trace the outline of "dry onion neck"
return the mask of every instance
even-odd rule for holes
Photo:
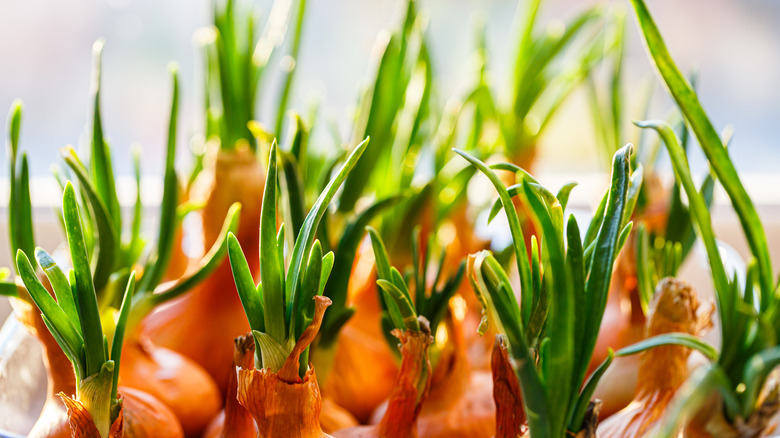
[[[461,263],[457,271],[445,279],[443,275],[446,249],[442,250],[436,275],[431,286],[427,286],[431,247],[433,243],[432,235],[425,249],[421,251],[421,230],[417,226],[412,234],[412,267],[406,279],[396,267],[392,266],[383,240],[375,229],[368,227],[376,262],[377,272],[377,284],[380,290],[380,300],[383,306],[382,325],[389,344],[392,349],[397,343],[393,338],[389,329],[419,331],[423,330],[417,320],[421,317],[427,321],[425,330],[431,333],[436,333],[442,319],[448,310],[449,299],[454,295],[463,278],[465,270],[465,263]],[[410,290],[414,291],[413,298]]]

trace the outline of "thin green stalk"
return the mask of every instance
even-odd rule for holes
[[[758,260],[759,278],[762,300],[760,305],[763,310],[767,309],[775,292],[772,267],[766,240],[766,233],[754,205],[741,182],[735,168],[721,139],[701,105],[695,92],[677,67],[668,50],[654,21],[643,0],[631,0],[644,38],[645,46],[656,68],[695,134],[712,168],[734,205],[753,256]]]

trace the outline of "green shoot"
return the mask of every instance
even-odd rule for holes
[[[723,144],[721,139],[700,104],[697,96],[689,84],[676,66],[650,14],[642,0],[632,0],[648,51],[660,75],[689,123],[714,171],[733,203],[744,230],[751,252],[758,262],[759,276],[762,297],[766,300],[769,295],[774,293],[771,263],[766,243],[765,231],[754,206],[743,186]]]
[[[421,232],[418,226],[412,234],[412,266],[405,277],[396,267],[391,266],[390,260],[383,241],[375,229],[368,227],[376,262],[377,272],[377,284],[380,290],[383,305],[382,326],[406,330],[420,331],[418,316],[423,316],[428,320],[430,333],[436,333],[437,328],[447,311],[450,298],[454,295],[463,278],[466,264],[462,262],[455,273],[451,273],[447,279],[443,278],[446,249],[442,250],[439,260],[435,278],[432,284],[428,284],[428,270],[431,264],[430,258],[433,239],[431,235],[425,250],[421,250]],[[397,345],[397,341],[386,329],[384,333],[391,348]]]
[[[343,231],[334,252],[334,261],[333,268],[324,289],[324,295],[331,299],[333,304],[325,315],[320,332],[320,339],[317,345],[318,348],[326,348],[335,345],[340,330],[348,321],[354,313],[356,309],[347,306],[347,292],[353,264],[359,246],[367,225],[372,219],[383,211],[399,201],[400,197],[396,196],[377,201],[348,222]]]
[[[383,36],[376,42],[380,56],[376,59],[375,74],[373,81],[362,96],[358,104],[358,113],[352,135],[352,142],[355,143],[366,137],[372,137],[372,142],[356,168],[346,180],[344,190],[338,205],[339,211],[346,212],[353,210],[358,199],[369,189],[374,189],[382,195],[388,195],[382,191],[382,186],[394,189],[393,185],[389,185],[382,179],[398,168],[392,166],[392,148],[387,146],[394,144],[397,133],[397,121],[404,107],[404,103],[412,79],[412,71],[424,55],[425,50],[418,26],[417,6],[415,0],[407,0],[405,14],[399,29],[395,30],[389,38]],[[423,106],[426,94],[424,90],[418,97],[419,103],[412,106]],[[408,129],[413,139],[414,123],[410,123]],[[419,40],[419,48],[415,50],[414,39]],[[424,72],[421,80],[426,81]]]
[[[269,62],[283,44],[291,13],[293,0],[275,0],[261,34],[257,37],[258,12],[251,8],[242,11],[235,0],[215,0],[213,7],[214,23],[203,46],[206,69],[205,87],[206,105],[206,140],[218,138],[221,149],[231,150],[242,144],[256,150],[257,143],[247,126],[255,117],[256,99]],[[282,85],[277,108],[275,136],[280,136],[281,127],[291,88],[295,66],[300,45],[305,7],[305,0],[297,0],[295,8],[297,12],[294,27],[291,54],[283,60]]]
[[[296,342],[315,317],[314,297],[322,294],[335,260],[332,252],[323,255],[322,246],[314,237],[325,211],[346,177],[353,168],[368,144],[366,140],[356,147],[316,201],[304,220],[290,255],[289,263],[285,264],[284,224],[277,230],[277,197],[278,174],[277,146],[274,142],[270,149],[267,175],[261,214],[260,247],[260,269],[263,282],[255,287],[246,260],[237,239],[232,233],[228,233],[228,254],[237,289],[255,339],[257,369],[269,368],[274,372],[278,372],[292,352]],[[308,368],[308,346],[300,357],[299,373],[302,378]]]
[[[93,44],[93,65],[91,90],[93,102],[92,132],[90,147],[90,172],[97,194],[104,205],[113,224],[115,230],[121,229],[121,217],[119,203],[116,190],[110,152],[103,133],[101,115],[100,97],[101,75],[101,61],[104,41],[100,39]]]
[[[10,195],[8,207],[9,215],[8,219],[9,241],[13,258],[20,249],[31,254],[34,248],[34,231],[32,217],[32,210],[30,194],[28,162],[26,154],[18,157],[22,110],[22,101],[15,101],[12,105],[8,120],[8,140],[7,147],[9,158],[9,165]],[[11,289],[7,287],[8,293],[11,293]],[[33,261],[34,267],[38,264]]]
[[[590,73],[612,49],[611,45],[605,49],[604,26],[600,23],[604,14],[599,7],[586,10],[577,16],[563,27],[552,27],[542,31],[536,19],[542,1],[519,2],[518,13],[519,21],[517,43],[511,87],[511,100],[506,108],[498,107],[496,115],[492,117],[499,126],[506,156],[517,164],[526,164],[545,129],[568,96]],[[578,53],[573,60],[566,62],[560,61],[571,53]]]
[[[94,144],[100,145],[90,158],[90,166],[85,166],[72,147],[63,148],[63,158],[71,173],[78,182],[82,203],[80,219],[86,251],[80,254],[91,268],[89,274],[95,289],[99,310],[104,311],[120,307],[128,273],[141,263],[144,267],[137,281],[133,280],[133,288],[127,324],[132,331],[137,323],[157,306],[193,288],[217,268],[227,252],[227,232],[237,231],[240,208],[237,204],[230,208],[220,236],[195,267],[173,282],[160,284],[171,260],[175,231],[180,222],[177,214],[179,185],[175,164],[179,99],[178,67],[173,63],[168,67],[173,81],[165,160],[165,169],[161,211],[158,223],[158,234],[153,246],[146,245],[140,230],[141,200],[140,187],[140,166],[137,153],[134,154],[135,161],[136,197],[133,220],[125,234],[130,240],[122,242],[122,223],[116,219],[109,206],[118,198],[111,171],[96,171],[93,162],[97,159],[110,169],[112,165],[110,149],[103,139],[100,124],[100,56],[102,44],[97,42],[94,53],[93,92],[96,109],[93,114]],[[98,180],[104,180],[103,187],[109,187],[111,191],[100,193]],[[76,273],[83,279],[87,273]],[[95,158],[95,152],[102,158]]]
[[[521,287],[519,307],[507,274],[491,253],[483,250],[469,259],[469,280],[483,305],[487,315],[481,327],[492,324],[507,337],[512,355],[518,364],[516,370],[521,386],[530,433],[536,437],[557,437],[580,432],[590,398],[603,368],[582,387],[604,313],[614,261],[631,227],[631,188],[641,184],[641,179],[630,177],[629,162],[632,149],[630,145],[618,150],[613,161],[612,185],[605,197],[605,208],[597,213],[587,233],[584,247],[576,220],[571,215],[564,228],[562,203],[549,191],[531,179],[523,179],[519,192],[530,209],[531,216],[541,233],[541,258],[534,254],[529,261],[518,216],[508,191],[493,170],[479,160],[462,151],[455,151],[489,178],[498,193],[507,216],[512,234]]]

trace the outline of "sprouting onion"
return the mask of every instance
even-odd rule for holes
[[[187,434],[200,433],[208,423],[209,418],[219,410],[220,400],[219,389],[209,376],[195,364],[182,358],[177,361],[160,361],[154,354],[159,348],[152,344],[140,342],[141,336],[137,328],[141,321],[158,306],[175,298],[192,289],[210,275],[221,263],[226,253],[227,232],[238,228],[240,206],[234,204],[225,218],[221,235],[204,256],[180,277],[168,282],[162,282],[169,268],[174,249],[176,229],[180,226],[181,217],[177,212],[179,205],[179,183],[175,166],[179,92],[177,67],[171,64],[172,94],[168,129],[163,190],[157,236],[153,246],[147,245],[140,231],[141,211],[141,195],[137,195],[131,224],[124,224],[120,213],[113,213],[108,206],[118,203],[118,195],[113,178],[111,150],[103,135],[100,105],[100,73],[102,42],[98,41],[94,47],[92,139],[90,161],[85,165],[72,147],[66,147],[61,151],[69,174],[77,182],[82,204],[82,224],[90,238],[85,240],[87,255],[95,280],[95,289],[100,313],[106,322],[119,305],[130,272],[138,271],[137,282],[133,283],[132,299],[128,309],[126,358],[130,363],[121,374],[125,385],[151,394],[167,405],[178,416]],[[191,387],[187,394],[193,400],[183,399],[182,392],[170,390],[177,385],[182,388]],[[167,369],[176,379],[162,378],[161,369]],[[140,170],[136,159],[136,188],[140,187]],[[113,328],[106,324],[106,333],[110,338]],[[150,378],[144,374],[155,369]],[[100,166],[92,164],[100,160]],[[123,234],[123,225],[127,228]]]
[[[426,318],[428,329],[434,336],[434,342],[429,348],[431,367],[430,387],[427,399],[422,405],[416,423],[419,436],[441,438],[453,436],[490,437],[495,433],[495,409],[489,371],[472,369],[467,356],[467,345],[463,333],[463,315],[456,316],[451,310],[450,300],[458,290],[465,272],[464,255],[455,268],[444,263],[449,254],[449,247],[442,248],[438,260],[430,261],[436,244],[433,232],[425,245],[419,226],[412,232],[412,251],[411,265],[405,269],[403,274],[392,265],[383,241],[376,230],[368,228],[376,261],[378,292],[382,298],[382,331],[393,351],[402,354],[398,349],[394,330],[421,317]],[[373,413],[372,420],[377,421],[379,415],[385,415],[392,401],[388,401],[388,406],[382,406]],[[415,313],[405,308],[408,302]],[[430,267],[436,267],[433,273],[429,272]]]
[[[491,111],[483,111],[481,115],[493,118],[498,125],[503,139],[504,153],[513,163],[526,168],[530,167],[539,139],[562,104],[576,87],[613,47],[605,45],[603,26],[600,22],[604,15],[600,7],[591,8],[581,13],[563,27],[551,25],[547,30],[540,30],[537,17],[542,1],[535,0],[528,2],[518,2],[517,43],[510,86],[510,102],[497,101]],[[562,61],[563,57],[575,52],[579,53],[570,61]],[[475,90],[486,89],[480,80]],[[482,106],[485,110],[491,106]]]
[[[443,261],[446,255],[446,249],[442,250],[433,283],[428,285],[429,277],[428,273],[433,238],[430,238],[425,248],[421,248],[421,232],[418,226],[412,234],[412,269],[403,275],[396,267],[392,266],[384,243],[377,231],[369,227],[368,229],[375,257],[377,269],[377,283],[381,291],[383,308],[382,321],[383,332],[392,348],[397,343],[391,335],[392,329],[403,327],[410,323],[412,329],[419,330],[417,319],[420,315],[427,319],[430,332],[435,334],[448,309],[448,301],[456,292],[465,272],[465,263],[462,261],[456,272],[450,274],[448,278],[443,278],[444,268]],[[409,313],[405,307],[398,307],[397,301],[408,302],[415,313]]]
[[[780,306],[764,229],[755,207],[741,182],[722,140],[718,135],[692,88],[676,66],[644,2],[640,0],[632,0],[644,42],[653,63],[689,124],[708,160],[713,172],[726,191],[739,218],[753,258],[749,265],[743,289],[739,287],[737,280],[729,277],[723,264],[705,201],[694,185],[684,151],[670,126],[660,121],[641,122],[638,126],[655,129],[665,144],[673,163],[675,173],[687,195],[695,228],[706,249],[715,288],[721,335],[721,350],[715,363],[706,365],[697,370],[676,396],[662,425],[661,433],[670,434],[699,410],[710,408],[705,421],[688,426],[720,434],[733,433],[736,423],[748,428],[745,433],[758,434],[766,424],[767,417],[777,411],[772,398],[760,400],[759,396],[771,369],[779,363],[777,336],[780,329]],[[720,416],[725,416],[728,429],[712,430]],[[720,396],[720,403],[705,403],[715,392]]]
[[[377,283],[384,292],[387,306],[389,310],[392,333],[398,340],[402,361],[389,398],[387,407],[380,421],[375,425],[355,427],[341,430],[333,435],[338,438],[361,437],[403,438],[417,435],[417,422],[422,406],[428,395],[431,381],[432,368],[429,358],[429,347],[433,341],[428,321],[423,315],[419,315],[409,291],[407,283],[401,276],[398,270],[390,266],[384,245],[375,230],[369,229],[377,260],[379,276]],[[431,296],[431,300],[421,299],[420,303],[430,304],[443,295],[438,293],[439,297]]]
[[[236,287],[252,331],[255,345],[255,370],[239,370],[238,401],[254,416],[261,436],[324,436],[319,423],[321,400],[314,370],[309,365],[309,346],[319,331],[325,309],[330,305],[330,300],[322,296],[325,284],[333,266],[333,252],[323,254],[322,246],[314,236],[326,209],[347,175],[353,168],[368,143],[367,139],[356,147],[322,193],[305,219],[292,248],[289,263],[285,263],[285,227],[283,223],[277,231],[277,213],[278,155],[276,143],[271,144],[261,217],[260,244],[260,267],[262,282],[255,286],[247,260],[236,237],[231,233],[228,238],[228,253]]]
[[[633,205],[630,187],[642,183],[630,175],[629,162],[632,148],[629,144],[618,151],[613,160],[612,186],[605,197],[605,210],[597,212],[582,242],[576,219],[570,216],[564,229],[565,192],[557,196],[533,180],[524,179],[517,191],[531,208],[531,216],[541,231],[541,259],[536,256],[529,260],[518,218],[509,192],[495,173],[485,164],[464,152],[456,151],[488,177],[498,192],[509,222],[521,286],[519,307],[507,274],[489,251],[483,251],[470,258],[468,276],[488,315],[485,321],[496,325],[499,332],[506,334],[510,352],[516,363],[529,430],[533,437],[559,437],[568,432],[576,434],[582,430],[591,396],[598,380],[606,367],[600,367],[582,387],[595,344],[605,306],[614,261],[631,228],[629,219]]]
[[[54,300],[38,278],[27,254],[22,250],[17,251],[16,262],[19,273],[31,297],[40,310],[47,326],[73,365],[77,380],[76,401],[82,404],[91,417],[94,427],[102,437],[107,437],[110,429],[120,415],[121,405],[117,390],[122,344],[135,282],[135,273],[130,273],[110,347],[108,339],[103,333],[94,282],[87,253],[76,194],[72,185],[67,183],[63,197],[63,212],[73,268],[67,277],[46,252],[40,249],[35,250],[35,257],[43,267],[59,301]],[[65,399],[69,397],[65,394],[60,394]]]
[[[235,203],[241,203],[241,219],[234,233],[248,253],[252,276],[258,275],[259,226],[265,171],[258,157],[263,155],[273,133],[256,138],[248,127],[256,117],[255,110],[260,96],[272,95],[262,87],[274,60],[284,42],[293,8],[296,15],[292,55],[297,55],[305,3],[301,0],[275,0],[261,30],[258,14],[254,8],[236,0],[216,0],[213,4],[213,25],[196,34],[204,55],[205,128],[199,154],[206,153],[202,161],[196,159],[195,176],[190,176],[192,191],[187,194],[192,202],[201,205],[202,239],[204,248],[213,248],[225,239],[223,219]],[[249,327],[242,313],[241,303],[234,287],[228,261],[214,264],[214,270],[194,292],[149,315],[143,322],[143,333],[159,345],[188,357],[204,368],[224,392],[227,388],[233,353],[231,346],[234,338],[245,333]],[[293,77],[295,60],[286,57],[281,60],[289,68],[282,73],[285,91],[280,98],[278,120],[282,120]],[[218,332],[201,322],[207,319],[222,328]]]

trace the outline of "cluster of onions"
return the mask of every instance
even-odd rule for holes
[[[126,335],[122,339],[125,347],[120,350],[124,367],[115,369],[125,387],[140,390],[154,397],[170,409],[187,436],[198,436],[221,406],[220,392],[213,380],[199,365],[175,352],[155,345],[137,329],[139,322],[156,307],[186,292],[213,272],[225,254],[224,244],[229,230],[236,230],[240,209],[237,204],[229,210],[220,236],[204,257],[169,282],[161,283],[168,273],[175,242],[173,230],[177,222],[177,208],[188,208],[179,204],[177,199],[178,185],[174,165],[178,103],[178,80],[175,68],[172,69],[173,88],[165,171],[165,181],[158,239],[154,248],[146,249],[140,234],[141,205],[139,161],[136,155],[136,186],[138,190],[133,219],[128,230],[129,240],[121,243],[122,225],[109,148],[103,137],[100,104],[100,61],[103,43],[99,40],[94,47],[93,97],[94,105],[91,148],[89,167],[85,166],[71,146],[62,150],[68,173],[77,181],[83,204],[81,217],[88,230],[85,234],[84,244],[94,264],[94,292],[98,305],[99,319],[109,332],[122,298],[121,293],[134,270],[139,270],[139,282],[132,282],[131,299],[127,305]],[[23,293],[13,301],[18,317],[41,342],[45,352],[50,384],[45,409],[30,435],[38,437],[68,435],[67,419],[63,414],[63,406],[54,396],[57,392],[74,393],[73,371],[66,355],[46,329],[45,320],[35,311],[27,294]],[[11,230],[13,248],[32,254],[34,247],[26,159],[22,156],[23,177],[13,179],[12,197],[29,213],[13,218]],[[21,106],[16,106],[12,113],[12,167],[16,166]],[[42,252],[40,266],[45,274],[59,276],[61,272],[51,257]],[[140,265],[143,251],[149,251],[145,265]],[[56,290],[54,280],[48,279],[47,284]],[[29,234],[17,240],[22,231]]]
[[[157,239],[147,246],[141,232],[140,158],[135,159],[137,197],[130,224],[123,223],[109,146],[100,119],[100,41],[95,46],[89,161],[85,164],[71,146],[63,149],[64,169],[57,174],[63,190],[62,220],[68,246],[52,254],[35,247],[27,156],[18,152],[21,106],[15,104],[10,117],[11,196],[10,241],[16,262],[16,283],[0,271],[0,294],[10,296],[18,318],[41,342],[48,374],[47,401],[30,437],[338,437],[532,437],[759,436],[768,432],[780,406],[779,384],[770,372],[780,364],[780,304],[762,223],[725,149],[689,83],[681,76],[642,0],[632,0],[649,54],[709,161],[713,174],[696,187],[686,157],[688,130],[681,124],[682,143],[666,121],[638,122],[638,127],[655,129],[669,152],[676,184],[668,194],[651,171],[634,160],[632,145],[621,147],[621,118],[613,94],[608,123],[601,119],[600,134],[611,155],[611,184],[583,233],[567,206],[574,182],[553,193],[529,172],[541,133],[566,95],[609,53],[615,56],[612,85],[619,83],[624,21],[618,16],[612,35],[599,22],[608,15],[600,7],[583,12],[561,33],[538,33],[536,18],[541,1],[531,1],[521,32],[511,109],[497,107],[488,86],[484,39],[477,47],[477,81],[462,103],[453,98],[440,113],[433,109],[433,67],[416,1],[408,0],[401,26],[378,45],[375,76],[359,103],[349,150],[322,156],[307,149],[311,121],[294,114],[284,139],[281,134],[294,68],[284,71],[273,133],[253,118],[259,82],[272,53],[283,44],[283,29],[295,14],[290,56],[297,57],[306,0],[277,2],[262,37],[255,39],[253,21],[243,22],[234,0],[215,6],[214,27],[201,35],[207,67],[205,144],[209,146],[183,188],[175,164],[179,85],[175,68]],[[727,274],[708,213],[715,181],[722,183],[742,223],[753,258],[741,283]],[[466,193],[473,175],[486,176],[499,198],[488,212],[488,222],[504,210],[513,242],[499,255],[476,238]],[[693,288],[674,276],[697,237],[706,249],[715,290],[722,346],[719,351],[698,338],[711,326],[712,309],[701,305]],[[183,251],[183,216],[200,209],[204,255],[192,261]],[[559,58],[573,45],[581,45],[575,70],[560,70]],[[510,163],[485,164],[499,148]],[[704,355],[698,366],[690,366],[693,350]]]

